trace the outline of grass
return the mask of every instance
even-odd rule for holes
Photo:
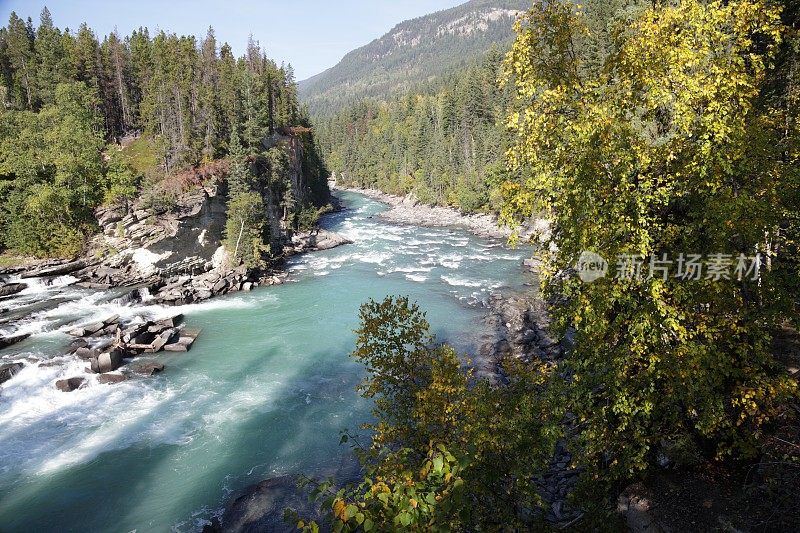
[[[126,146],[122,151],[122,155],[136,172],[138,175],[145,176],[159,166],[159,162],[155,147],[150,139],[143,137],[139,137]]]
[[[29,257],[15,255],[11,253],[0,253],[0,268],[4,268],[21,266],[25,266],[30,264],[34,262],[35,260]]]

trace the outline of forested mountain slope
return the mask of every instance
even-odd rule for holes
[[[350,52],[336,66],[299,83],[300,99],[308,104],[314,117],[341,108],[343,104],[367,97],[382,97],[411,88],[421,83],[436,80],[472,63],[494,45],[506,46],[513,37],[512,22],[520,12],[530,7],[530,0],[472,0],[459,6],[400,23],[388,33],[366,45]]]
[[[497,50],[491,50],[472,64],[442,78],[439,83],[417,86],[405,93],[384,99],[366,99],[348,106],[333,115],[317,119],[317,137],[328,166],[340,184],[365,188],[376,188],[385,192],[403,195],[411,192],[424,203],[455,206],[466,212],[498,209],[490,194],[490,184],[504,178],[506,171],[503,156],[510,143],[510,135],[503,126],[510,100],[510,91],[497,86],[502,54]]]

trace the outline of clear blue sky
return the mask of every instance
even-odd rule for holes
[[[43,6],[47,5],[58,27],[76,29],[81,22],[87,22],[101,38],[117,28],[124,36],[140,26],[183,34],[204,36],[209,25],[214,27],[219,43],[227,41],[237,54],[243,52],[250,32],[270,57],[279,63],[283,61],[293,65],[299,81],[335,65],[344,54],[377,38],[401,21],[457,5],[467,0],[266,0],[249,2],[240,0],[172,0],[136,0],[124,2],[96,0],[0,0],[0,19],[5,26],[12,10],[25,20],[30,16],[36,26]]]

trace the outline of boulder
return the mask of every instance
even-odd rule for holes
[[[31,334],[23,334],[7,337],[0,337],[0,349],[5,348],[12,345],[22,341],[28,338]]]
[[[23,368],[24,364],[19,362],[12,363],[7,363],[0,365],[0,384],[1,384],[10,379],[18,372]]]
[[[123,355],[122,351],[118,349],[114,349],[109,352],[103,353],[97,356],[96,362],[97,361],[96,369],[93,360],[92,370],[98,373],[107,373],[115,370],[122,366],[123,359]]]
[[[149,331],[144,331],[131,340],[131,344],[136,345],[150,345],[156,337],[155,334]]]
[[[163,349],[166,351],[175,352],[187,352],[190,350],[193,343],[196,337],[189,336],[185,336],[181,335],[176,342],[169,344],[165,345]]]
[[[176,327],[182,323],[183,319],[183,314],[177,314],[177,315],[167,318],[156,321],[156,324],[162,325],[165,328],[172,328]]]
[[[151,348],[144,350],[147,352],[157,352],[161,350],[166,344],[170,342],[177,337],[177,330],[173,329],[168,329],[162,333],[152,341]]]
[[[128,379],[124,374],[112,373],[107,373],[99,376],[98,381],[101,384],[113,384],[122,382]]]
[[[72,378],[64,379],[56,381],[55,385],[57,389],[63,392],[70,392],[82,387],[86,379],[82,377],[74,377]]]
[[[121,336],[122,341],[126,343],[130,342],[148,329],[149,323],[145,322],[145,323],[138,324],[130,326],[122,331]]]
[[[157,335],[164,331],[164,330],[168,329],[168,327],[158,323],[156,323],[148,326],[147,331],[152,334]]]
[[[98,352],[96,349],[83,346],[85,347],[80,347],[75,350],[74,354],[81,359],[86,360],[90,360],[98,357]]]
[[[95,322],[97,323],[88,324],[74,329],[69,331],[68,334],[72,336],[79,337],[83,337],[92,335],[102,330],[107,325],[103,322]]]
[[[315,247],[318,250],[325,250],[348,244],[352,244],[352,241],[339,234],[321,229],[317,232]]]
[[[29,286],[25,283],[9,283],[7,284],[0,285],[0,297],[9,296],[20,292]]]
[[[226,278],[222,278],[219,280],[213,285],[212,290],[213,293],[219,293],[224,290],[227,286],[227,280]]]
[[[296,531],[295,525],[286,523],[283,518],[284,514],[284,509],[291,508],[304,517],[315,518],[318,513],[318,507],[305,489],[298,488],[296,481],[288,475],[265,480],[245,488],[242,494],[226,506],[221,519],[221,530],[226,532],[265,531],[277,532],[288,531]]]
[[[78,260],[60,264],[55,266],[47,267],[29,271],[24,273],[21,277],[26,278],[37,277],[54,276],[58,276],[68,274],[87,267],[88,266],[87,261],[82,260]]]
[[[153,362],[141,362],[131,367],[131,370],[136,373],[146,376],[151,376],[164,370],[165,366],[163,363]]]
[[[78,337],[72,341],[69,345],[69,353],[74,353],[78,348],[87,347],[89,342],[84,338]]]

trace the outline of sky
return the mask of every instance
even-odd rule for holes
[[[299,81],[335,65],[349,51],[364,45],[387,32],[399,22],[460,4],[466,0],[264,0],[259,1],[227,0],[172,1],[140,0],[121,2],[110,0],[0,0],[0,21],[5,25],[12,10],[24,19],[31,17],[37,26],[41,9],[46,5],[50,11],[56,26],[73,30],[86,21],[100,38],[116,29],[124,35],[141,26],[163,30],[180,34],[204,36],[209,25],[213,26],[219,43],[228,42],[237,55],[243,53],[250,33],[259,42],[271,59],[292,64]]]

